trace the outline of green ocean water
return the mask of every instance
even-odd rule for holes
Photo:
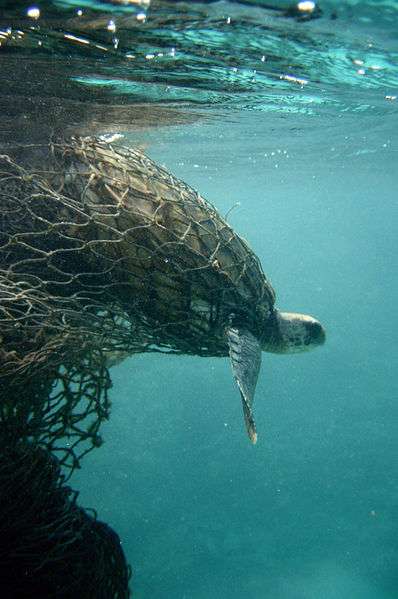
[[[38,107],[55,101],[61,109],[68,102],[62,125],[86,126],[96,134],[118,132],[125,144],[136,144],[211,201],[253,248],[275,287],[279,308],[314,314],[327,330],[327,344],[309,354],[278,356],[265,353],[256,393],[255,414],[260,441],[253,448],[246,438],[239,398],[227,359],[158,355],[135,355],[113,368],[112,416],[103,428],[104,446],[88,455],[70,483],[80,490],[80,504],[92,507],[117,531],[133,571],[132,590],[137,599],[398,599],[398,366],[396,342],[397,318],[398,186],[398,79],[397,2],[323,2],[321,17],[304,21],[284,15],[284,4],[276,2],[278,13],[258,3],[196,3],[162,2],[137,5],[66,1],[40,4],[41,19],[26,18],[27,3],[5,3],[1,17],[3,73],[1,132],[5,141],[18,134],[9,97],[26,106],[27,133],[33,136]],[[84,10],[84,25],[78,25],[77,10]],[[65,33],[87,40],[75,43]]]

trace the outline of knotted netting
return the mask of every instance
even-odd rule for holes
[[[0,157],[0,442],[4,450],[0,457],[0,561],[9,566],[14,599],[26,599],[25,589],[38,589],[37,597],[123,599],[128,596],[128,571],[118,538],[113,531],[76,505],[76,496],[66,484],[60,467],[78,468],[83,455],[101,444],[100,426],[109,416],[110,365],[127,355],[147,351],[161,351],[209,356],[228,355],[225,326],[242,318],[254,333],[261,330],[275,298],[256,258],[247,245],[202,197],[138,151],[116,148],[96,139],[72,138],[66,142],[10,147]],[[26,488],[27,504],[17,495]]]
[[[165,351],[202,355],[228,355],[228,347],[222,331],[232,314],[238,321],[241,315],[254,332],[260,329],[274,298],[256,257],[246,244],[202,197],[138,151],[114,147],[97,139],[73,138],[65,142],[18,147],[0,156],[0,373],[2,381],[1,419],[5,426],[54,450],[64,451],[63,461],[78,465],[78,454],[100,444],[99,425],[108,417],[110,380],[107,365],[119,356],[144,351]]]
[[[5,599],[129,599],[128,584],[130,570],[126,563],[118,536],[108,525],[98,520],[95,512],[82,509],[77,503],[77,493],[65,484],[65,476],[62,472],[60,463],[48,450],[35,444],[22,441],[11,443],[0,435],[1,448],[0,471],[0,594]]]

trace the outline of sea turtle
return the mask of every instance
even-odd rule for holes
[[[55,192],[44,194],[44,201],[38,201],[43,192],[31,194],[29,213],[37,215],[39,228],[51,221],[46,234],[42,233],[37,243],[41,244],[35,259],[27,261],[47,282],[45,288],[55,294],[70,294],[85,301],[91,296],[99,306],[118,304],[135,327],[134,351],[160,351],[207,356],[229,356],[242,401],[245,423],[250,440],[255,443],[257,439],[252,406],[263,351],[280,353],[301,352],[324,343],[325,333],[320,323],[311,316],[280,311],[275,308],[275,293],[256,256],[247,244],[220,215],[215,208],[193,189],[138,150],[116,147],[99,138],[76,138],[34,149],[35,165],[30,165],[30,172],[37,172],[39,188],[44,182]]]

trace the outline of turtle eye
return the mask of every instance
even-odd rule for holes
[[[323,328],[320,323],[316,321],[311,321],[313,322],[306,323],[307,333],[308,331],[308,337],[305,341],[305,345],[309,345],[311,343],[323,343],[325,340],[325,333]]]

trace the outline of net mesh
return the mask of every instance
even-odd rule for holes
[[[1,297],[0,312],[1,339],[0,344],[0,423],[3,434],[12,442],[17,439],[28,439],[44,445],[49,449],[60,454],[60,462],[72,468],[78,467],[80,458],[92,448],[101,445],[100,424],[109,417],[110,404],[108,395],[111,384],[106,362],[106,356],[101,346],[101,336],[93,340],[85,334],[85,327],[77,328],[77,323],[69,324],[66,314],[70,306],[63,312],[61,306],[49,306],[48,299],[39,290],[35,290],[27,281],[22,282],[14,280],[11,274],[0,278]]]
[[[109,416],[110,365],[134,352],[155,351],[222,356],[228,353],[224,332],[227,322],[243,319],[253,332],[260,331],[274,301],[273,292],[252,252],[210,205],[194,191],[139,152],[110,146],[95,139],[75,138],[66,142],[8,148],[0,157],[0,445],[0,594],[15,599],[35,597],[122,599],[129,596],[128,583],[129,573],[117,534],[75,503],[77,495],[66,484],[66,465],[71,473],[86,452],[101,444],[100,426]]]
[[[254,333],[260,330],[274,300],[272,288],[266,280],[257,259],[245,243],[202,197],[138,151],[116,148],[96,139],[75,138],[63,143],[17,147],[0,156],[0,365],[1,387],[0,416],[5,432],[41,443],[60,454],[61,462],[77,467],[81,455],[101,443],[98,427],[109,414],[109,365],[121,356],[141,351],[163,351],[202,355],[228,355],[228,349],[223,332],[229,318],[243,319]]]
[[[0,461],[0,595],[9,599],[29,599],[36,597],[42,599],[70,599],[77,597],[84,599],[125,599],[129,597],[128,583],[130,574],[117,534],[106,524],[97,519],[95,512],[89,512],[78,506],[76,492],[66,485],[59,461],[48,451],[34,444],[19,441],[10,445],[9,439],[1,439],[2,450]]]

